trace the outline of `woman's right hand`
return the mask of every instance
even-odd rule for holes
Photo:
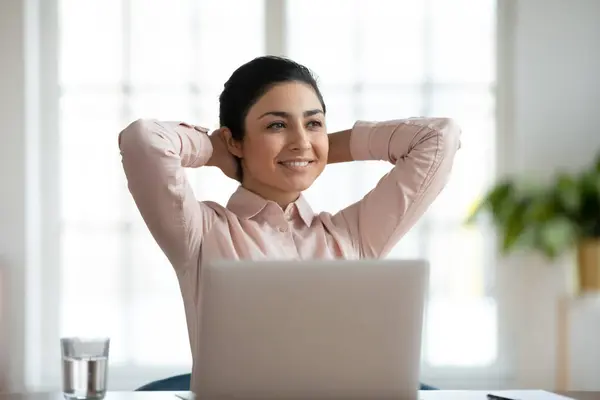
[[[209,166],[214,166],[218,168],[228,177],[235,180],[239,179],[237,175],[238,167],[238,161],[235,156],[230,153],[227,147],[226,139],[222,129],[217,129],[210,134],[209,136],[213,149],[212,155],[207,164]]]

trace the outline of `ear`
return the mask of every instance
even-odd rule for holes
[[[226,127],[221,127],[220,129],[228,150],[234,156],[239,158],[243,158],[243,151],[242,142],[237,140],[233,137],[230,129]]]

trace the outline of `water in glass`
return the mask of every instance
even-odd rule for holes
[[[103,339],[102,342],[89,340],[71,338],[62,340],[63,353],[62,358],[63,386],[63,393],[66,399],[89,400],[99,400],[104,398],[107,388],[108,350],[108,339]]]

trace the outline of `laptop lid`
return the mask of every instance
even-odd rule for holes
[[[416,399],[418,391],[424,304],[429,271],[426,261],[362,260],[358,261],[309,261],[221,262],[204,266],[202,271],[201,318],[198,359],[194,367],[192,389],[199,397],[232,397],[244,399],[322,399],[387,398]]]

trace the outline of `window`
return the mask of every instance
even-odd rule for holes
[[[431,295],[426,324],[423,359],[425,370],[442,367],[490,367],[497,362],[496,305],[492,293],[493,277],[489,268],[492,250],[483,228],[464,227],[465,216],[477,197],[494,177],[495,77],[495,5],[493,1],[395,0],[373,0],[368,2],[357,0],[288,0],[286,20],[289,56],[313,68],[319,76],[330,112],[329,126],[334,130],[348,128],[356,119],[379,120],[422,115],[455,117],[463,128],[463,143],[450,183],[419,224],[403,239],[390,256],[394,258],[426,257],[431,263]],[[311,202],[324,208],[341,207],[358,199],[391,167],[385,163],[370,163],[368,167],[361,165],[342,166],[327,170],[319,183],[308,191]],[[336,182],[357,182],[359,176],[358,184],[342,186],[347,190],[341,192]]]
[[[450,184],[426,215],[392,252],[394,258],[428,257],[432,262],[431,297],[427,315],[423,358],[425,374],[456,367],[485,370],[497,366],[499,340],[496,327],[496,305],[493,294],[493,253],[484,227],[464,227],[461,222],[470,206],[494,177],[495,77],[495,1],[421,0],[286,0],[279,13],[266,12],[274,0],[156,0],[149,4],[144,0],[56,0],[59,8],[59,112],[61,220],[58,304],[62,321],[52,334],[107,334],[111,336],[112,388],[128,388],[165,374],[189,370],[191,359],[181,298],[174,273],[146,229],[127,191],[117,146],[117,134],[128,122],[141,117],[187,121],[216,127],[218,116],[217,98],[224,82],[235,68],[254,57],[271,52],[266,26],[280,26],[285,32],[284,54],[312,68],[319,78],[328,108],[330,131],[349,128],[356,119],[381,120],[423,115],[453,116],[463,127],[463,144]],[[385,163],[370,162],[353,165],[331,165],[306,195],[315,209],[334,211],[360,198],[391,167]],[[209,167],[188,172],[200,200],[226,201],[237,185]]]
[[[264,2],[260,0],[223,1],[169,0],[153,1],[150,7],[146,0],[60,0],[60,66],[61,218],[61,315],[60,334],[107,334],[111,336],[111,362],[117,371],[131,371],[135,368],[181,371],[189,370],[191,362],[185,319],[176,278],[166,259],[148,232],[127,191],[117,145],[117,132],[134,119],[145,117],[217,124],[218,118],[217,99],[223,84],[236,67],[257,55],[264,54]],[[198,183],[195,188],[198,197],[224,202],[237,185],[219,176],[220,172],[206,168],[201,171],[190,171],[190,178]],[[217,178],[219,189],[208,192],[202,184],[212,187]]]

